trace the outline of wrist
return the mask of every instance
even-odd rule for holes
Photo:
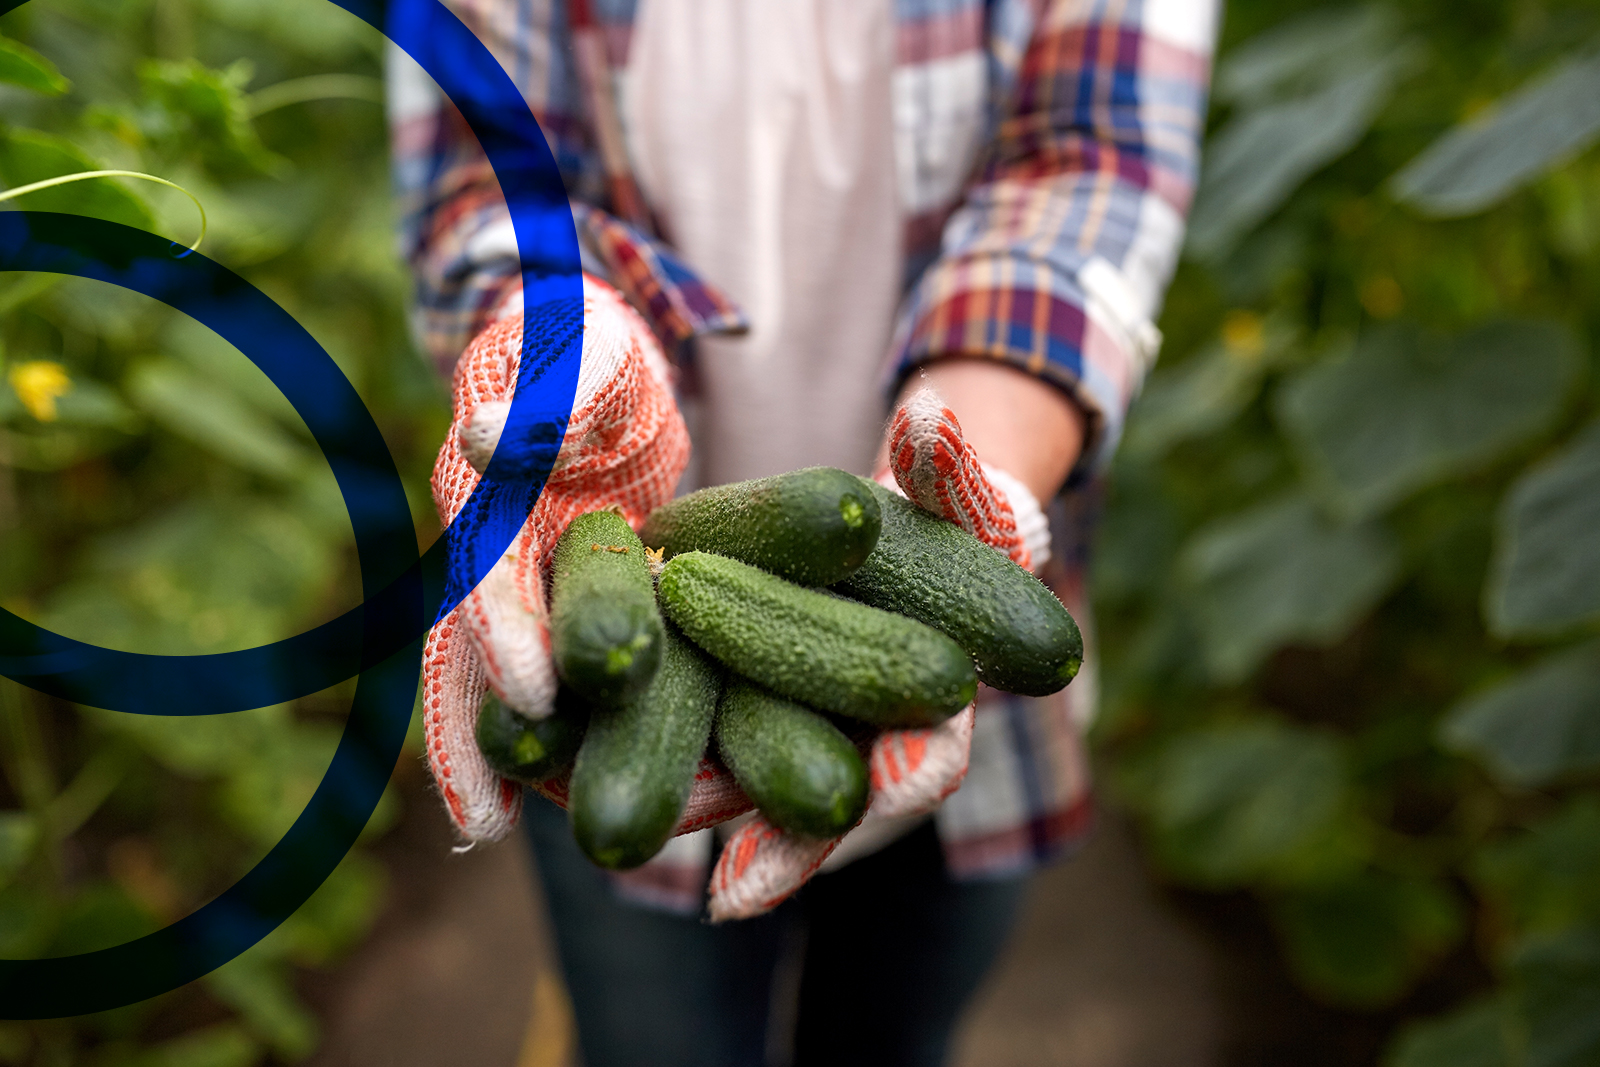
[[[1078,404],[1053,384],[1002,362],[952,356],[918,369],[905,381],[897,405],[923,386],[933,387],[960,424],[962,435],[983,462],[1003,469],[1028,490],[1036,501],[1050,500],[1057,494],[1080,457],[1086,435],[1087,419]],[[887,454],[880,455],[879,468],[887,464]]]

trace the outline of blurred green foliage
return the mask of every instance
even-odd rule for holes
[[[1285,960],[1315,997],[1357,1008],[1385,1008],[1470,959],[1496,977],[1471,1000],[1399,1031],[1387,1057],[1397,1067],[1565,1067],[1600,1060],[1600,430],[1594,342],[1600,310],[1600,10],[1584,0],[1432,0],[1389,6],[1230,3],[1206,157],[1186,255],[1161,323],[1169,339],[1118,456],[1095,575],[1107,685],[1099,739],[1158,864],[1183,884],[1255,893],[1278,932]],[[245,647],[301,630],[357,602],[350,533],[329,473],[295,414],[247,359],[197,325],[141,297],[73,279],[0,274],[0,604],[71,636],[130,650],[179,654]],[[408,349],[404,273],[394,258],[376,33],[322,0],[37,0],[0,21],[0,182],[10,187],[91,168],[145,170],[194,191],[212,219],[204,250],[273,295],[322,341],[375,412],[405,472],[420,526],[429,522],[424,477],[448,416],[442,386]],[[289,824],[328,762],[347,691],[242,714],[177,722],[68,708],[0,682],[5,782],[0,813],[0,955],[76,952],[125,940],[193,909],[247,869]],[[0,1028],[0,1063],[219,1066],[301,1058],[316,1042],[316,1021],[294,994],[294,968],[328,964],[359,939],[378,906],[382,872],[358,851],[290,925],[192,990],[95,1018]],[[18,206],[89,213],[192,241],[198,219],[181,193],[117,178],[31,193]]]
[[[1429,1014],[1399,1029],[1385,1056],[1394,1067],[1564,1067],[1600,1063],[1600,437],[1595,345],[1600,319],[1600,7],[1575,0],[1481,0],[1362,6],[1234,2],[1229,3],[1202,177],[1183,262],[1163,316],[1166,350],[1135,409],[1112,476],[1095,575],[1107,693],[1098,735],[1116,790],[1137,815],[1152,855],[1171,879],[1195,887],[1253,893],[1269,917],[1287,965],[1311,995],[1339,1007]],[[1477,986],[1474,998],[1439,1016],[1439,997],[1407,1000],[1430,983],[1440,991]]]
[[[55,631],[115,648],[161,654],[210,653],[275,641],[332,617],[359,601],[353,539],[332,475],[295,412],[254,364],[200,325],[140,295],[61,276],[0,273],[0,604]],[[392,445],[424,535],[432,519],[425,479],[449,415],[445,387],[413,350],[405,326],[409,281],[396,252],[381,98],[382,36],[323,0],[37,0],[0,21],[0,181],[8,188],[92,168],[138,170],[176,182],[200,198],[211,222],[202,250],[266,291],[312,332],[356,385]],[[329,764],[351,690],[348,684],[290,705],[199,719],[146,718],[71,707],[0,680],[0,957],[59,955],[118,944],[191,912],[246,872],[293,822]],[[362,938],[382,905],[383,867],[358,849],[292,920],[252,951],[191,987],[148,1003],[77,1020],[0,1026],[0,1064],[221,1067],[302,1059],[317,1043],[317,1019],[296,993],[296,969],[330,965]],[[191,243],[199,225],[193,203],[176,190],[110,177],[30,193],[4,206],[95,214]],[[386,798],[367,836],[393,823],[395,802]]]

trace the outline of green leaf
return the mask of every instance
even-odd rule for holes
[[[92,883],[77,894],[67,905],[62,914],[57,935],[52,941],[50,955],[70,955],[95,951],[119,945],[153,932],[161,925],[118,884],[107,881]]]
[[[1600,797],[1581,796],[1573,798],[1562,810],[1512,838],[1487,845],[1477,854],[1471,867],[1475,883],[1508,913],[1516,930],[1523,932],[1549,932],[1585,923],[1600,924]]]
[[[1373,515],[1426,485],[1473,470],[1544,429],[1556,417],[1582,366],[1577,345],[1569,329],[1555,322],[1502,322],[1448,340],[1425,336],[1412,327],[1396,326],[1367,333],[1348,358],[1311,367],[1288,382],[1277,397],[1276,414],[1342,512],[1356,519]]]
[[[1540,173],[1574,156],[1600,137],[1600,53],[1569,58],[1550,73],[1506,97],[1488,117],[1450,130],[1398,173],[1391,182],[1395,197],[1429,215],[1442,217],[1468,215],[1486,209]]]
[[[102,165],[66,139],[33,130],[10,129],[0,134],[0,181],[13,188],[64,175],[104,169]],[[27,194],[6,203],[31,210],[64,212],[89,215],[147,230],[153,227],[153,217],[142,199],[113,178],[88,179]]]
[[[0,812],[0,886],[7,884],[31,857],[40,838],[37,818],[28,813],[16,811]]]
[[[0,958],[11,959],[30,958],[41,954],[54,936],[57,926],[60,901],[53,895],[47,895],[23,884],[0,889]]]
[[[1330,736],[1266,721],[1223,725],[1178,735],[1167,743],[1152,770],[1148,808],[1159,853],[1175,873],[1207,886],[1239,884],[1268,874],[1298,859],[1301,852],[1324,839],[1346,801],[1346,770],[1337,744]]]
[[[142,410],[172,431],[236,465],[273,478],[291,480],[305,472],[309,457],[305,449],[284,431],[209,382],[169,359],[145,362],[131,374],[126,388]]]
[[[1563,452],[1523,473],[1507,495],[1499,514],[1496,550],[1485,594],[1485,610],[1491,627],[1499,636],[1535,636],[1556,632],[1600,615],[1600,538],[1594,535],[1600,528],[1600,421],[1581,432]]]
[[[54,96],[60,95],[71,89],[71,84],[49,59],[17,41],[0,36],[0,83],[13,84],[42,94]]]
[[[1317,35],[1321,16],[1303,29],[1290,25],[1274,32],[1281,36],[1256,49],[1245,45],[1245,72],[1233,75],[1225,61],[1220,78],[1249,103],[1208,141],[1200,185],[1189,221],[1186,250],[1203,259],[1215,260],[1226,254],[1236,240],[1279,207],[1305,178],[1348,151],[1361,139],[1403,75],[1416,65],[1419,53],[1411,43],[1393,40],[1393,19],[1376,16],[1355,31],[1353,41],[1337,53],[1321,47],[1311,63],[1306,42]],[[1286,84],[1293,94],[1284,99],[1258,99]]]
[[[1372,5],[1317,10],[1276,26],[1253,37],[1228,51],[1219,63],[1212,87],[1217,100],[1238,104],[1284,94],[1310,82],[1314,86],[1324,83],[1329,76],[1329,58],[1353,53],[1371,53],[1393,42],[1397,22],[1392,11],[1382,6]]]
[[[209,168],[226,173],[254,172],[271,174],[282,171],[285,161],[262,145],[251,120],[251,110],[244,88],[254,74],[251,65],[243,59],[221,70],[208,68],[196,61],[149,60],[139,70],[140,83],[162,119],[156,127],[145,132],[174,150],[196,153]]]
[[[1459,903],[1436,882],[1370,870],[1343,882],[1302,889],[1280,899],[1273,908],[1291,966],[1305,987],[1327,999],[1347,1005],[1371,1008],[1391,1003],[1404,993],[1430,962],[1459,938],[1462,928]]]
[[[1500,1000],[1474,1001],[1443,1017],[1412,1023],[1403,1030],[1386,1058],[1388,1067],[1514,1067],[1506,1037],[1506,1010]]]
[[[1491,690],[1471,698],[1454,708],[1441,723],[1441,737],[1447,747],[1476,756],[1499,780],[1518,787],[1537,787],[1600,765],[1600,643],[1592,643],[1552,655]]]
[[[1308,498],[1295,494],[1213,522],[1197,532],[1183,550],[1179,566],[1204,634],[1204,654],[1213,676],[1226,683],[1241,680],[1273,649],[1291,643],[1331,644],[1345,635],[1383,596],[1399,574],[1399,554],[1387,532],[1375,524],[1339,525],[1323,517]]]
[[[262,951],[307,966],[326,966],[353,949],[372,927],[381,911],[387,873],[381,863],[358,852],[352,852],[345,857],[311,898],[262,943]]]
[[[261,1062],[267,1052],[243,1028],[233,1023],[219,1023],[199,1030],[195,1030],[140,1052],[130,1063],[130,1067],[250,1067]]]
[[[1263,358],[1237,353],[1219,344],[1170,369],[1160,370],[1152,376],[1131,409],[1127,433],[1121,447],[1135,457],[1160,456],[1176,444],[1222,429],[1257,396],[1269,363]]]
[[[1511,958],[1513,1010],[1523,1044],[1522,1064],[1526,1067],[1590,1067],[1600,1061],[1600,930],[1593,927],[1540,936],[1525,942]]]
[[[249,1030],[272,1048],[282,1059],[293,1061],[304,1057],[315,1048],[319,1030],[317,1020],[301,1002],[295,993],[286,968],[265,958],[259,951],[250,951],[203,978],[209,990],[221,1000],[239,1011]]]
[[[264,503],[226,500],[181,506],[97,540],[82,571],[47,598],[40,623],[58,632],[123,650],[168,655],[220,652],[278,641],[304,627],[308,610],[322,605],[335,571],[334,545],[300,517]]]

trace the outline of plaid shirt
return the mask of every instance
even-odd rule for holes
[[[1083,460],[1052,514],[1056,555],[1045,577],[1083,620],[1082,584],[1096,483],[1160,339],[1151,323],[1173,268],[1196,175],[1217,0],[895,0],[897,54],[892,93],[908,290],[884,375],[890,389],[916,365],[955,355],[997,359],[1055,383],[1085,411],[1089,430]],[[452,0],[451,6],[517,81],[546,134],[571,195],[586,267],[617,285],[669,345],[742,325],[741,312],[667,248],[605,212],[605,180],[570,55],[565,0]],[[490,167],[463,122],[410,62],[395,54],[390,73],[395,170],[406,252],[418,278],[418,331],[432,357],[447,371],[518,272],[506,209]],[[1091,804],[1081,736],[1093,708],[1093,671],[1089,669],[1063,693],[1039,700],[988,692],[981,700],[969,777],[937,814],[948,864],[959,877],[1022,873],[1072,847],[1087,829]],[[635,873],[636,896],[669,906],[697,907],[703,881],[666,861]],[[591,0],[613,70],[625,72],[636,0]]]

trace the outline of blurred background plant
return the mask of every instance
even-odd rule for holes
[[[278,640],[338,614],[359,601],[350,528],[329,469],[293,410],[255,365],[203,327],[149,299],[102,284],[50,275],[0,273],[0,605],[60,633],[119,649],[166,654],[214,653]],[[449,415],[445,386],[412,350],[405,326],[409,282],[396,253],[381,95],[382,36],[326,0],[38,0],[0,20],[0,181],[8,188],[102,167],[146,172],[177,183],[201,200],[211,223],[202,249],[272,296],[315,335],[369,403],[400,464],[424,537],[432,518],[425,478]],[[351,692],[348,685],[289,705],[200,719],[143,718],[72,707],[0,680],[0,957],[17,958],[75,953],[121,943],[189,913],[246,872],[293,822],[329,763]],[[318,1021],[296,990],[297,974],[333,963],[364,936],[381,908],[384,868],[359,849],[291,921],[254,950],[195,985],[149,1003],[78,1020],[0,1026],[0,1063],[223,1067],[303,1058],[317,1043]],[[199,229],[194,203],[173,189],[124,179],[95,179],[22,196],[4,206],[85,213],[151,230],[188,246]],[[391,796],[369,826],[369,839],[396,819]]]
[[[1181,269],[1164,313],[1165,351],[1135,410],[1110,483],[1095,575],[1107,691],[1096,735],[1115,795],[1136,813],[1152,864],[1173,884],[1245,900],[1271,930],[1287,969],[1314,1001],[1384,1020],[1376,1042],[1305,1050],[1298,1063],[1388,1062],[1396,1067],[1562,1067],[1600,1063],[1600,444],[1593,340],[1600,317],[1600,7],[1588,2],[1506,0],[1343,6],[1230,1],[1201,182]]]
[[[1298,1063],[1561,1067],[1600,1061],[1600,429],[1594,350],[1600,291],[1600,12],[1587,0],[1430,0],[1386,7],[1233,0],[1228,6],[1204,175],[1186,255],[1162,321],[1168,342],[1115,463],[1095,575],[1106,692],[1096,738],[1111,796],[1136,813],[1153,867],[1188,899],[1241,901],[1275,936],[1281,960],[1310,999],[1377,1026],[1368,1045],[1302,1050]],[[63,633],[123,649],[174,654],[242,648],[303,629],[357,602],[350,534],[331,477],[295,414],[248,360],[199,326],[137,295],[56,276],[0,274],[0,605]],[[427,537],[426,470],[448,419],[443,385],[412,351],[404,329],[407,280],[395,257],[380,95],[382,39],[325,0],[37,0],[0,21],[0,181],[8,188],[91,168],[137,169],[177,182],[203,200],[212,224],[204,249],[281,302],[323,343],[366,399],[391,442]],[[201,904],[249,867],[288,826],[326,766],[349,694],[343,688],[283,707],[182,722],[77,710],[0,681],[0,957],[64,954],[126,941]],[[208,980],[147,1005],[61,1023],[0,1025],[0,1063],[221,1067],[303,1058],[318,1037],[295,976],[332,964],[365,934],[380,906],[383,870],[359,850],[288,927]],[[10,205],[95,214],[191,242],[199,219],[178,191],[104,178],[31,194]]]

